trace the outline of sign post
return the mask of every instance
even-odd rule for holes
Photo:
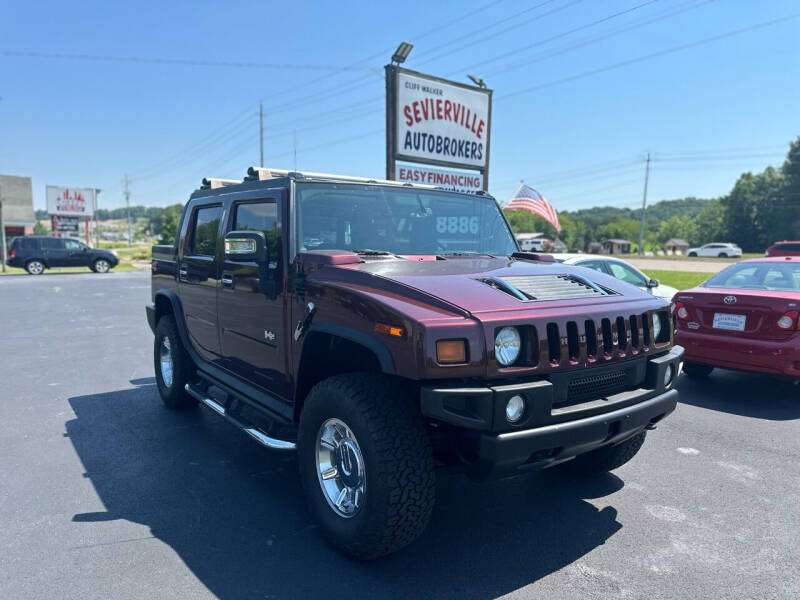
[[[390,63],[386,68],[386,178],[392,180],[399,180],[397,160],[480,172],[480,190],[488,190],[492,89],[464,84],[409,70]],[[416,171],[436,172],[436,175],[416,173],[414,177],[435,181],[442,178],[452,181],[465,181],[469,178],[461,171],[451,171],[410,169]],[[470,185],[458,187],[445,183],[444,187],[472,190],[474,181],[470,181]]]
[[[5,273],[7,268],[7,261],[6,252],[7,254],[5,231],[5,227],[3,211],[3,203],[2,188],[0,188],[0,251],[2,254],[2,272]]]

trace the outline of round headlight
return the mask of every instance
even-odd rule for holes
[[[652,316],[653,338],[654,342],[659,339],[661,331],[661,320],[658,313],[653,313]]]
[[[505,410],[507,419],[510,423],[514,423],[520,420],[524,413],[525,406],[524,399],[519,395],[515,395],[509,399]]]
[[[512,327],[504,327],[497,333],[495,341],[495,355],[497,360],[501,365],[506,366],[511,365],[518,358],[521,348],[521,339],[518,331]]]

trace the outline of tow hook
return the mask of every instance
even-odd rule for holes
[[[295,341],[299,340],[308,328],[315,312],[316,308],[313,302],[308,302],[306,309],[306,313],[302,320],[298,322],[298,323],[295,329],[294,336]]]

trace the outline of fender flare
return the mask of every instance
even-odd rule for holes
[[[363,346],[373,352],[378,360],[381,370],[385,374],[393,375],[396,374],[396,370],[393,358],[387,347],[379,340],[374,337],[362,332],[349,327],[328,322],[313,322],[306,333],[306,337],[311,333],[317,332],[331,334],[353,342]]]

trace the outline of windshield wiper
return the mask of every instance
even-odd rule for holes
[[[446,253],[439,252],[436,256],[447,257],[473,256],[487,256],[491,258],[495,258],[495,256],[489,253],[484,252],[466,251],[458,251],[454,252],[444,252]]]

